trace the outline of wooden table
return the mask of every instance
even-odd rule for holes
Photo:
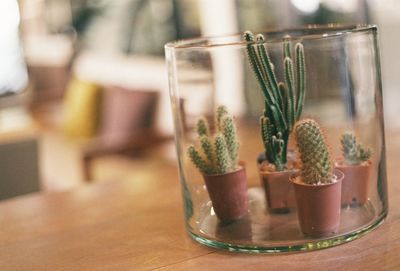
[[[400,133],[391,133],[387,142],[388,172],[390,191],[390,209],[387,221],[376,230],[358,240],[329,249],[311,252],[281,255],[256,255],[232,253],[208,248],[193,241],[187,236],[184,228],[180,189],[175,165],[160,161],[164,166],[157,179],[142,175],[145,181],[116,181],[88,185],[73,191],[55,194],[35,194],[6,201],[0,203],[0,270],[181,270],[258,270],[400,270],[400,187],[398,170],[400,159]]]

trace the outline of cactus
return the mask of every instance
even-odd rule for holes
[[[261,116],[260,121],[261,132],[266,155],[268,162],[274,164],[279,172],[287,169],[287,151],[289,136],[292,131],[294,125],[299,119],[301,115],[303,107],[305,95],[305,70],[304,49],[301,43],[295,44],[295,63],[293,63],[291,50],[289,42],[285,41],[283,46],[284,58],[284,82],[278,82],[274,72],[274,66],[271,62],[266,48],[264,35],[259,34],[255,37],[250,31],[246,31],[243,36],[244,40],[248,42],[247,47],[248,58],[254,73],[258,81],[265,98],[265,108],[263,116]]]
[[[348,131],[344,133],[343,133],[340,140],[341,141],[342,149],[342,153],[346,163],[350,165],[358,165],[365,161],[369,160],[372,154],[371,148],[367,148],[362,145],[363,144],[357,143],[357,139],[353,132]]]
[[[333,180],[333,169],[332,162],[326,141],[322,132],[317,122],[311,119],[304,119],[297,123],[294,129],[294,133],[300,155],[301,163],[301,177],[303,182],[309,184],[318,184],[331,183]]]
[[[188,146],[188,155],[193,163],[204,175],[221,174],[232,172],[238,168],[238,151],[239,145],[236,132],[236,127],[234,121],[233,116],[229,114],[225,106],[219,106],[216,111],[215,125],[216,129],[215,134],[211,136],[209,125],[205,118],[200,118],[197,122],[196,129],[199,137],[200,145],[200,150],[193,145]]]

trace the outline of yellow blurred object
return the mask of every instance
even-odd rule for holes
[[[73,138],[89,138],[95,136],[99,127],[100,113],[102,91],[101,87],[93,83],[72,77],[68,85],[64,101],[64,112],[65,118],[64,127],[64,131],[67,136]]]

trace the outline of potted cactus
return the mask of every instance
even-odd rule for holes
[[[357,138],[353,132],[348,131],[342,134],[340,142],[341,142],[343,159],[338,159],[335,163],[335,167],[344,173],[345,176],[342,183],[342,205],[348,206],[349,205],[364,205],[368,200],[368,192],[371,167],[372,162],[370,160],[372,153],[371,149],[366,147],[362,144],[357,142]]]
[[[215,131],[212,135],[206,118],[200,118],[197,123],[196,127],[199,138],[200,148],[196,148],[194,145],[190,145],[187,150],[189,158],[202,174],[215,212],[217,216],[221,221],[226,222],[232,221],[240,218],[246,215],[248,211],[247,190],[247,182],[245,168],[243,163],[239,163],[238,154],[239,143],[237,138],[236,129],[233,116],[229,114],[225,106],[219,106],[216,111],[215,126]]]
[[[306,235],[312,237],[321,237],[330,235],[338,231],[340,223],[341,197],[341,185],[343,177],[343,173],[337,169],[333,170],[333,165],[325,138],[317,122],[311,119],[305,119],[298,122],[294,129],[294,133],[296,140],[301,162],[301,171],[291,176],[291,181],[294,186],[299,221],[302,232]]]
[[[296,158],[293,151],[288,150],[289,139],[294,125],[299,119],[302,113],[305,95],[305,68],[304,49],[302,43],[297,43],[295,46],[294,62],[292,58],[292,50],[288,41],[283,44],[283,53],[284,81],[278,82],[277,78],[274,71],[274,65],[271,63],[265,43],[265,37],[260,34],[255,38],[251,32],[247,31],[243,35],[245,41],[249,42],[247,46],[248,58],[257,80],[264,95],[265,110],[263,114],[260,118],[261,136],[265,151],[258,160],[259,173],[261,181],[264,185],[268,208],[270,212],[288,212],[290,208],[295,207],[295,201],[292,187],[289,181],[289,176],[297,169],[295,164]]]

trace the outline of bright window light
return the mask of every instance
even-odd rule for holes
[[[312,13],[318,10],[320,2],[320,0],[291,0],[292,4],[300,11],[304,13]]]
[[[22,53],[19,37],[19,26],[20,18],[17,0],[0,0],[0,60],[1,58],[0,67],[0,95],[9,93],[22,91],[26,86],[28,78],[25,64]]]
[[[347,13],[356,12],[358,7],[358,0],[324,0],[323,2],[325,6],[334,11]]]

